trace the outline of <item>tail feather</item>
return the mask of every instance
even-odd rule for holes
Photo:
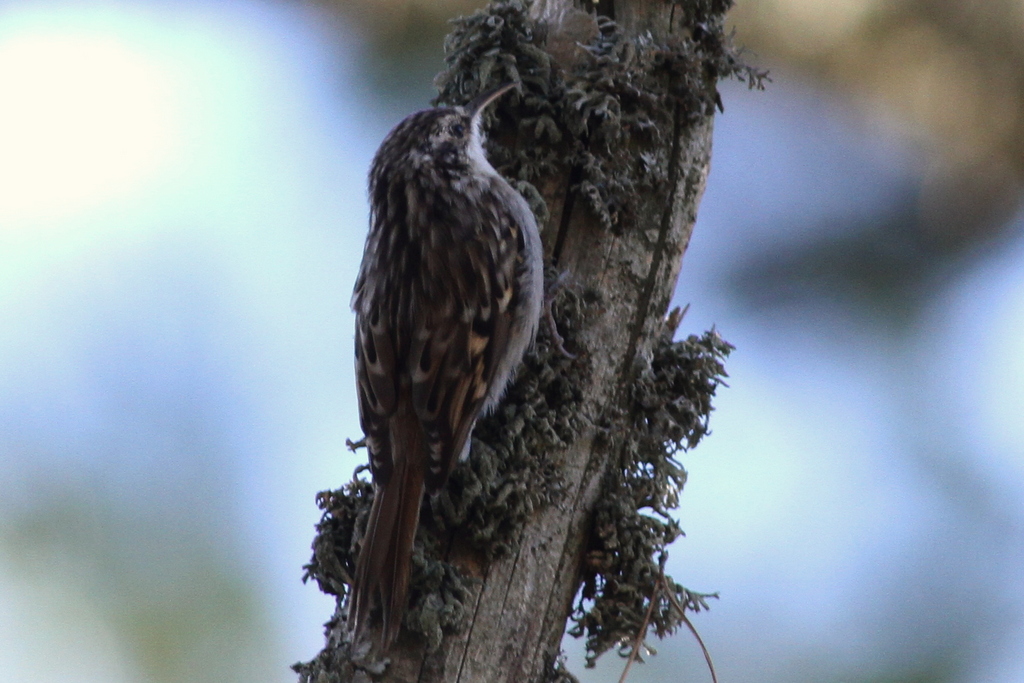
[[[424,487],[423,472],[421,468],[405,468],[405,476],[398,481],[399,488],[396,492],[398,508],[395,525],[392,530],[380,582],[383,624],[383,650],[388,649],[398,635],[406,605],[411,568],[411,553],[419,519],[419,513]]]
[[[380,649],[386,652],[397,637],[406,605],[411,567],[411,552],[419,520],[419,514],[424,488],[421,429],[418,423],[412,424],[397,420],[392,429],[395,463],[386,483],[376,486],[374,500],[357,561],[349,607],[348,621],[355,642],[362,640],[369,626],[369,616],[375,596],[379,595],[383,624]]]

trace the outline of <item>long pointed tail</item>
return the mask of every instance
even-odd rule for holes
[[[352,631],[354,643],[360,641],[369,627],[369,615],[375,595],[379,595],[383,622],[381,650],[386,652],[397,637],[406,605],[411,565],[411,552],[419,520],[419,513],[424,487],[424,471],[418,456],[421,440],[405,434],[391,442],[403,450],[395,449],[396,461],[386,483],[376,486],[374,499],[358,558],[349,606],[348,622]],[[412,428],[419,430],[418,424]]]

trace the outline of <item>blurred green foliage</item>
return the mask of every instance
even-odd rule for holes
[[[257,595],[251,577],[241,574],[235,556],[215,542],[197,543],[198,520],[191,518],[188,511],[170,509],[158,504],[146,511],[86,485],[75,487],[51,487],[46,504],[24,510],[3,520],[0,526],[0,558],[5,572],[48,590],[76,594],[99,611],[88,618],[101,620],[94,625],[83,624],[80,617],[69,619],[65,628],[111,629],[138,679],[160,683],[247,682],[266,680],[269,672],[286,669],[275,653],[263,600]],[[57,649],[68,635],[53,623],[52,644]]]

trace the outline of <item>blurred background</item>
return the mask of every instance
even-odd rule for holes
[[[325,0],[320,4],[281,0],[164,0],[44,2],[0,1],[0,681],[185,683],[295,680],[287,665],[317,653],[333,602],[300,579],[318,515],[313,495],[346,482],[358,461],[343,441],[356,436],[349,299],[366,229],[365,172],[378,142],[394,123],[429,101],[448,19],[483,4],[478,0]],[[683,459],[691,475],[679,514],[688,535],[673,547],[669,571],[691,590],[722,592],[712,611],[695,618],[724,682],[1024,683],[1024,214],[1024,1],[1009,0],[746,0],[731,15],[751,62],[772,70],[766,93],[723,84],[724,114],[717,117],[712,171],[675,300],[692,305],[681,334],[716,326],[738,349],[728,363],[731,387],[720,392],[710,438]],[[698,647],[681,633],[629,677],[639,681],[709,680]],[[579,643],[566,639],[568,665],[586,683],[616,681],[624,663],[611,653],[585,672]]]

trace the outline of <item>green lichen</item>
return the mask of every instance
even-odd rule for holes
[[[568,670],[564,656],[560,653],[550,664],[547,668],[546,676],[543,683],[580,683],[579,679]]]
[[[563,135],[560,123],[564,85],[558,76],[551,57],[539,43],[525,3],[514,0],[510,2],[494,2],[472,15],[454,20],[454,29],[445,40],[446,68],[434,81],[439,93],[434,105],[453,105],[465,103],[488,88],[509,82],[520,85],[515,111],[509,109],[507,97],[500,107],[491,107],[491,115],[504,117],[500,125],[490,127],[503,131],[507,144],[490,145],[490,160],[529,202],[541,226],[548,221],[548,209],[534,183],[539,179],[554,174],[560,167],[556,149]]]
[[[317,505],[323,512],[322,518],[316,526],[316,534],[313,544],[313,558],[304,568],[303,582],[314,579],[323,593],[341,597],[345,595],[355,569],[355,548],[353,542],[356,536],[356,530],[364,528],[372,501],[373,485],[357,477],[359,473],[368,469],[368,465],[363,465],[354,472],[353,480],[339,490],[320,492],[317,497]]]
[[[723,362],[733,348],[712,330],[699,337],[693,336],[674,342],[668,334],[656,344],[650,364],[640,370],[633,388],[630,428],[621,443],[619,466],[610,469],[595,511],[589,550],[582,567],[582,589],[569,634],[579,637],[586,636],[587,665],[591,667],[598,656],[612,647],[626,647],[626,655],[637,635],[643,633],[645,617],[663,568],[666,547],[683,533],[670,513],[678,506],[678,497],[686,482],[687,473],[674,456],[695,446],[708,432],[708,420],[712,407],[711,401],[726,375]],[[673,632],[683,622],[667,596],[659,595],[649,624],[660,637]],[[691,592],[667,578],[667,587],[686,608],[695,611],[707,608],[704,595]]]
[[[456,20],[445,45],[448,68],[435,79],[439,92],[435,104],[460,104],[489,88],[509,81],[518,85],[519,98],[508,97],[495,108],[497,139],[490,152],[495,167],[514,182],[528,200],[543,226],[549,213],[534,183],[565,167],[572,168],[575,181],[569,190],[584,201],[606,229],[622,230],[637,225],[636,196],[667,180],[668,154],[677,116],[693,122],[722,106],[716,83],[722,78],[735,77],[761,89],[767,74],[742,63],[739,52],[722,30],[723,16],[731,1],[678,3],[679,29],[658,42],[649,34],[628,38],[608,18],[596,17],[596,38],[584,48],[588,57],[560,67],[544,49],[545,27],[536,27],[528,14],[529,4],[516,0],[494,2],[470,16]]]

